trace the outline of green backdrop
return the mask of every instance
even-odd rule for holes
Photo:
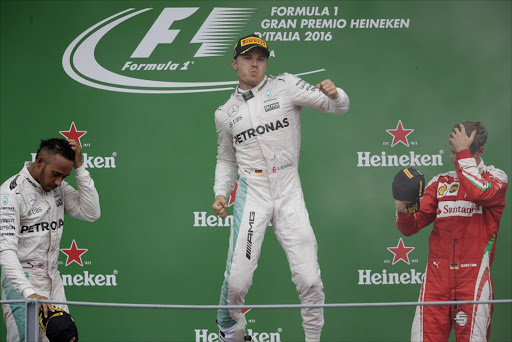
[[[342,117],[303,109],[303,144],[300,169],[308,210],[318,240],[320,261],[327,303],[417,301],[420,286],[417,282],[427,263],[429,227],[407,239],[397,231],[390,182],[401,165],[383,166],[382,159],[394,158],[422,170],[428,179],[453,167],[449,158],[448,136],[453,124],[465,120],[483,120],[490,135],[483,158],[511,175],[511,59],[511,1],[74,1],[1,1],[0,31],[0,181],[20,171],[23,162],[32,158],[41,138],[57,137],[73,128],[86,133],[80,138],[85,159],[100,194],[102,217],[94,224],[68,218],[61,249],[88,249],[72,263],[64,252],[60,253],[60,269],[70,301],[177,304],[217,304],[227,255],[229,227],[215,219],[212,210],[216,141],[213,113],[229,96],[237,78],[229,62],[236,37],[256,31],[263,35],[273,53],[268,66],[269,74],[286,72],[299,74],[312,84],[329,77],[349,94],[352,108]],[[83,341],[216,341],[215,312],[92,308],[71,306]],[[396,308],[326,309],[323,341],[408,341],[415,307]],[[249,304],[299,303],[284,253],[269,228],[251,290],[245,300]],[[254,310],[247,312],[248,326],[263,341],[303,341],[299,310]],[[497,244],[493,273],[496,299],[512,298],[511,212],[509,191]],[[492,325],[491,341],[511,341],[512,305],[496,305]],[[400,284],[371,283],[371,274],[406,274]],[[401,237],[405,247],[414,247],[406,259],[393,263],[394,255],[387,247],[397,247]],[[394,145],[390,132],[400,126],[412,132]],[[5,325],[0,322],[0,341],[5,341]]]

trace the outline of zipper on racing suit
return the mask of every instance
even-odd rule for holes
[[[450,265],[452,270],[453,268],[454,272],[454,277],[455,281],[454,294],[455,296],[454,301],[458,301],[457,294],[457,274],[458,264],[455,260],[456,239],[454,239],[453,250],[453,257],[451,265]],[[458,304],[454,304],[454,309],[453,316],[454,322],[456,319],[456,309],[458,308]]]

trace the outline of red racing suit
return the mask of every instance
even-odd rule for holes
[[[433,229],[429,239],[429,255],[418,302],[441,301],[490,300],[494,298],[490,269],[493,261],[498,230],[505,203],[505,195],[508,181],[505,172],[492,166],[485,166],[482,160],[478,166],[468,149],[458,152],[456,172],[443,173],[433,178],[427,186],[424,195],[420,201],[420,210],[415,214],[403,214],[397,211],[397,228],[408,237],[434,222]],[[490,304],[476,305],[438,306],[417,306],[411,333],[411,341],[447,341],[453,325],[457,341],[487,341],[490,333],[490,324],[493,308]]]

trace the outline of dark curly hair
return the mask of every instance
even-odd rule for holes
[[[50,138],[52,139],[42,140],[39,148],[37,152],[36,158],[42,155],[50,156],[59,155],[70,161],[74,161],[75,157],[75,151],[71,147],[71,146],[66,139],[56,138]]]

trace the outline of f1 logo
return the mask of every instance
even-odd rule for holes
[[[172,24],[177,26],[176,22],[196,16],[201,11],[201,7],[179,7],[177,8],[164,8],[150,27],[139,28],[146,32],[141,42],[123,40],[123,44],[135,47],[129,59],[140,59],[134,62],[133,60],[123,61],[127,56],[106,44],[97,49],[98,45],[107,34],[114,30],[122,30],[124,22],[153,9],[149,8],[138,10],[131,8],[113,15],[91,26],[72,41],[64,53],[62,60],[64,70],[74,80],[85,85],[109,91],[136,93],[152,93],[157,94],[188,93],[232,90],[237,81],[173,81],[174,73],[166,72],[167,76],[165,80],[155,77],[155,71],[174,70],[188,70],[189,65],[197,64],[188,57],[181,55],[168,61],[153,57],[159,45],[166,45],[165,49],[184,51],[178,47],[174,47],[176,39],[183,29],[171,29]],[[237,8],[215,7],[201,24],[189,44],[200,44],[193,58],[216,57],[224,56],[257,9],[253,8]],[[97,56],[111,55],[117,60],[116,65],[121,65],[121,73],[115,69],[108,69],[99,62]],[[129,75],[132,70],[145,72],[143,76]],[[164,55],[169,55],[169,51],[165,51]]]
[[[168,44],[172,43],[180,31],[176,29],[169,30],[169,27],[176,21],[186,19],[196,12],[200,8],[196,7],[194,8],[165,8],[135,50],[131,56],[131,58],[148,58],[159,44]]]

